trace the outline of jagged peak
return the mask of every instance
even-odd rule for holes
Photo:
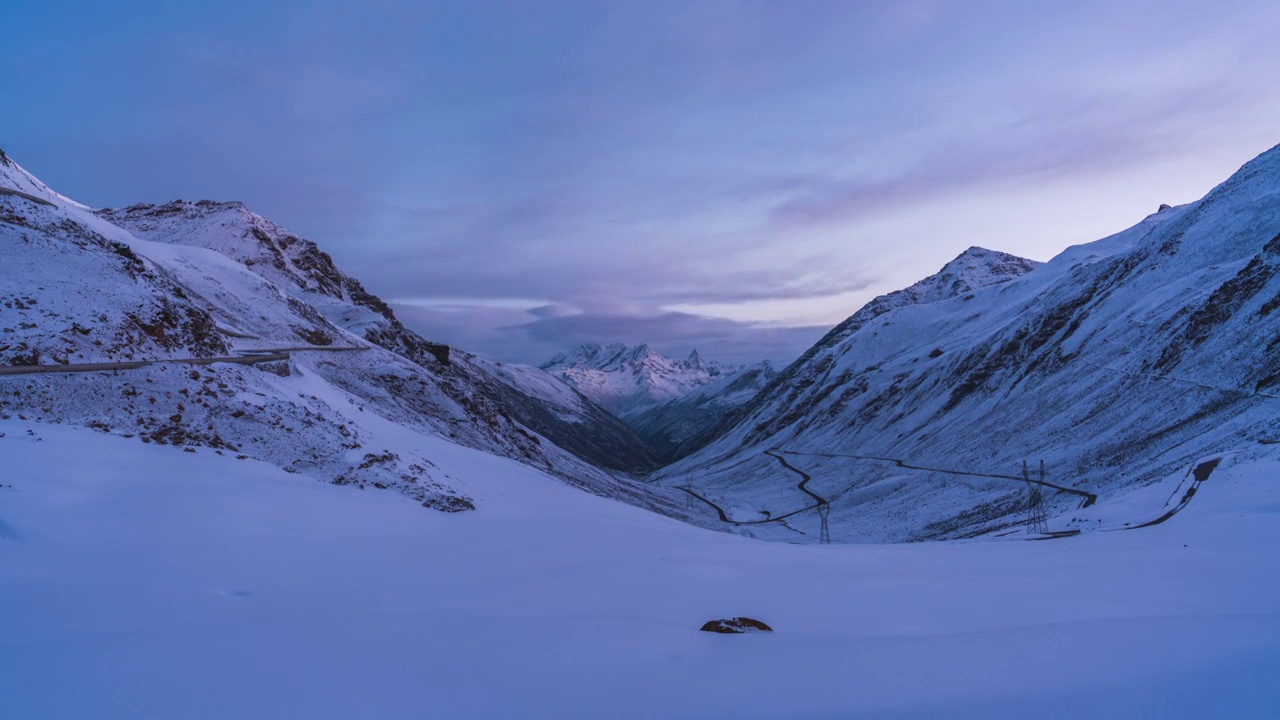
[[[649,356],[658,356],[646,343],[631,347],[621,343],[614,343],[603,345],[596,343],[584,343],[568,352],[557,354],[539,367],[544,369],[555,367],[585,367],[598,369],[612,365],[625,364],[640,362]]]
[[[647,344],[643,344],[628,348],[624,346],[619,346],[623,348],[617,354],[617,356],[632,361],[639,361],[651,355],[655,354]]]

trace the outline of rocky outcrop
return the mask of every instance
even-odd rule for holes
[[[757,632],[773,632],[772,628],[760,621],[747,617],[735,617],[731,618],[708,621],[699,630],[703,632],[711,632],[725,634],[739,634]]]

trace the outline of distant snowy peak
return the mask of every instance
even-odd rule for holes
[[[665,460],[675,460],[697,450],[715,437],[717,431],[731,423],[765,387],[779,375],[768,360],[752,366],[746,366],[732,373],[722,374],[709,383],[695,389],[686,396],[669,400],[663,403],[640,408],[627,413],[624,418]]]
[[[703,371],[713,376],[735,372],[741,368],[735,365],[705,360],[695,348],[685,359],[672,359],[658,353],[645,344],[630,346],[615,343],[606,345],[584,344],[567,353],[561,353],[542,365],[542,369],[551,370],[558,368],[577,368],[601,370],[606,372],[647,367],[660,369],[668,367],[692,371]]]
[[[706,360],[695,350],[683,359],[674,359],[661,355],[645,344],[630,346],[619,344],[585,344],[569,352],[557,355],[541,367],[601,405],[616,413],[621,414],[688,396],[699,389],[737,374],[746,367]]]

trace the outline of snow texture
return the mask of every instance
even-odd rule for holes
[[[1199,458],[1280,437],[1280,150],[1275,148],[1252,161],[1199,202],[1158,212],[1118,235],[1068,249],[1043,266],[991,251],[971,248],[933,277],[872,301],[836,328],[776,378],[714,442],[655,475],[657,482],[698,493],[700,510],[712,519],[722,510],[732,522],[720,526],[759,537],[804,542],[819,541],[822,509],[834,541],[905,541],[976,536],[1015,530],[1025,516],[1030,494],[1017,478],[1026,460],[1035,474],[1044,459],[1051,483],[1104,498],[1181,474]],[[1053,490],[1044,492],[1053,531],[1077,530],[1082,496]],[[766,453],[775,450],[813,480],[800,491],[797,473]],[[785,520],[745,524],[782,515]]]
[[[0,421],[0,615],[0,696],[6,718],[486,718],[1043,717],[1270,718],[1280,712],[1280,607],[1274,549],[1280,541],[1280,461],[1257,450],[1226,459],[1176,520],[1134,532],[1098,532],[1043,543],[1018,540],[825,547],[762,542],[701,529],[567,487],[532,468],[393,426],[379,436],[391,452],[427,454],[481,510],[453,515],[421,512],[387,494],[309,482],[266,463],[133,442],[79,428]],[[1111,497],[1105,520],[1116,527],[1157,513],[1172,489],[1166,484]],[[698,632],[707,620],[738,615],[759,618],[775,631],[741,636]]]

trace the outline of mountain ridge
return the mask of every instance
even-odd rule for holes
[[[734,365],[705,359],[696,348],[683,358],[675,359],[661,355],[645,344],[630,346],[618,343],[606,345],[589,343],[555,356],[540,367],[547,372],[615,414],[642,437],[661,461],[670,462],[691,452],[710,439],[717,429],[777,374],[771,363],[766,361],[752,365]]]
[[[746,366],[704,360],[696,349],[683,359],[669,358],[655,351],[647,344],[629,346],[618,343],[605,345],[586,343],[566,353],[561,353],[539,366],[620,416],[650,406],[685,396],[698,388],[743,370]]]
[[[1019,485],[995,477],[1017,477],[1023,461],[1046,460],[1051,476],[1067,486],[1106,495],[1180,474],[1199,457],[1251,448],[1280,431],[1274,412],[1268,412],[1280,374],[1274,355],[1280,335],[1280,147],[1262,154],[1196,202],[1156,212],[1122,233],[1068,248],[1046,264],[1020,265],[995,258],[1006,271],[984,277],[1000,280],[971,288],[973,274],[927,278],[929,293],[890,293],[873,301],[837,326],[761,392],[734,425],[697,452],[654,474],[655,482],[690,488],[724,508],[759,508],[775,515],[803,507],[805,496],[779,499],[778,490],[794,483],[794,475],[763,451],[779,452],[815,479],[806,486],[830,502],[831,535],[843,541],[902,541],[985,535],[1019,523],[1027,502]],[[779,523],[737,528],[760,537],[813,540],[817,533],[814,512]],[[1053,523],[1078,530],[1068,511],[1080,500],[1055,492],[1045,496]]]
[[[120,379],[100,374],[10,376],[6,383],[22,383],[26,390],[0,399],[0,410],[46,421],[86,424],[151,442],[234,451],[333,483],[394,489],[431,508],[464,510],[473,507],[425,457],[394,457],[376,448],[355,452],[391,431],[388,421],[532,465],[589,491],[654,508],[675,504],[606,467],[633,473],[655,466],[642,440],[581,395],[570,398],[573,417],[511,385],[470,354],[426,341],[400,324],[388,306],[338,269],[319,247],[250,212],[242,203],[176,202],[94,212],[55,193],[7,157],[0,187],[41,193],[35,200],[14,194],[0,195],[0,237],[10,249],[2,276],[17,323],[0,342],[0,363],[27,364],[209,357],[290,347],[291,360],[275,367],[214,364],[190,373],[165,364],[131,370]],[[362,422],[336,421],[335,402],[359,404]]]

